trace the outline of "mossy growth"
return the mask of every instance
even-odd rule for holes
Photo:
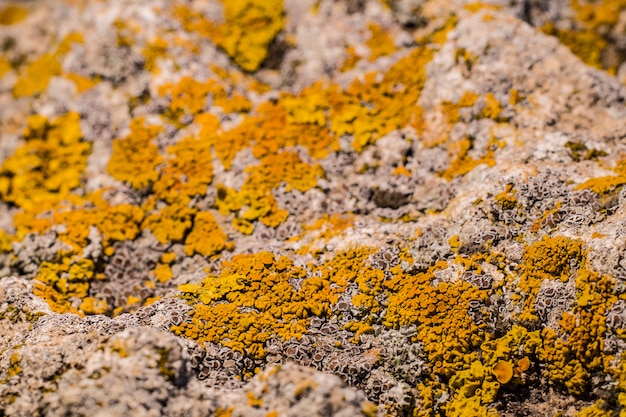
[[[584,143],[568,141],[564,146],[569,149],[571,157],[575,162],[579,162],[582,160],[596,160],[607,155],[607,153],[601,150],[595,149],[589,149]]]
[[[22,367],[20,366],[21,362],[21,356],[18,352],[14,352],[11,356],[8,369],[6,370],[6,374],[4,379],[0,383],[5,384],[9,381],[9,379],[20,374],[22,371]]]

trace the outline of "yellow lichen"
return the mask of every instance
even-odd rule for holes
[[[165,166],[161,169],[160,174],[153,187],[154,195],[159,199],[171,204],[176,202],[187,203],[196,196],[202,196],[206,194],[207,187],[211,184],[213,176],[213,157],[210,144],[207,140],[192,137],[188,137],[180,141],[175,145],[168,147],[165,162]]]
[[[194,216],[197,210],[176,203],[166,206],[158,211],[147,216],[142,224],[142,228],[148,229],[152,232],[159,242],[165,244],[169,242],[182,242],[187,231],[191,229]]]
[[[72,42],[82,42],[82,36],[75,33],[69,33],[66,37],[59,45],[56,52],[46,53],[31,62],[24,68],[20,72],[20,74],[13,88],[13,95],[17,98],[39,94],[45,91],[52,77],[61,75],[62,70],[59,58],[66,54],[69,50]]]
[[[58,258],[53,262],[42,262],[35,278],[36,282],[33,290],[34,294],[46,300],[52,310],[59,313],[71,312],[82,316],[86,314],[100,314],[106,311],[107,305],[104,300],[98,300],[88,296],[91,279],[98,279],[102,277],[94,273],[94,262],[87,258],[81,258],[70,252],[60,253]],[[79,304],[75,304],[74,300],[80,300]]]
[[[13,203],[25,209],[42,209],[62,200],[83,183],[87,160],[91,150],[91,143],[83,142],[78,113],[70,112],[51,121],[40,115],[28,116],[28,125],[23,134],[26,142],[1,164],[0,171],[0,195],[4,201]]]
[[[486,100],[485,106],[478,117],[490,118],[496,120],[497,120],[502,110],[501,106],[499,102],[492,93],[487,93],[485,96],[485,102]]]
[[[473,137],[465,137],[467,138],[448,144],[448,151],[451,157],[451,161],[449,167],[439,174],[444,178],[449,181],[458,176],[464,175],[480,165],[485,164],[488,166],[494,166],[496,162],[494,158],[494,151],[492,147],[488,145],[487,149],[481,157],[477,159],[473,158],[469,154],[473,147]]]
[[[168,45],[166,40],[160,37],[157,37],[152,41],[147,44],[143,51],[143,54],[145,58],[145,69],[156,74],[158,69],[157,65],[158,59],[165,57],[167,55],[167,51]]]
[[[297,292],[288,282],[292,279],[303,279],[306,274],[304,269],[296,266],[286,257],[276,258],[270,253],[262,252],[254,255],[238,255],[225,265],[218,277],[208,277],[200,284],[190,284],[181,286],[180,290],[187,299],[199,301],[194,307],[192,321],[173,328],[176,333],[195,339],[200,343],[209,342],[221,343],[238,351],[245,351],[254,358],[263,358],[265,354],[265,343],[273,334],[283,339],[300,338],[306,331],[309,316],[330,314],[330,305],[337,301],[337,290],[331,289],[330,281],[319,278],[306,278]]]
[[[226,249],[232,248],[232,244],[227,243],[227,237],[220,227],[211,213],[207,212],[201,212],[196,214],[194,219],[193,228],[185,240],[185,253],[190,256],[198,253],[206,257],[212,256]]]
[[[558,332],[552,329],[544,328],[542,332],[543,346],[541,359],[546,363],[548,377],[554,382],[563,385],[572,395],[580,395],[587,391],[592,375],[598,372],[610,372],[612,356],[603,354],[605,336],[607,331],[606,318],[606,313],[617,300],[617,296],[613,292],[613,280],[585,267],[578,271],[576,281],[577,303],[570,312],[563,313],[559,325]]]
[[[371,33],[370,38],[366,41],[366,45],[370,48],[370,53],[369,60],[374,61],[380,57],[394,53],[396,48],[392,37],[379,25],[371,23],[368,26]]]
[[[538,290],[543,280],[559,280],[566,283],[570,276],[570,262],[582,263],[583,259],[582,241],[574,240],[562,236],[550,237],[546,236],[527,248],[524,256],[518,288],[524,299],[524,310],[519,319],[524,320],[537,320],[538,318],[534,309],[534,304]]]
[[[158,147],[151,141],[162,131],[162,127],[153,125],[146,125],[143,117],[132,119],[130,126],[131,133],[124,138],[114,140],[113,145],[113,152],[107,166],[107,170],[112,177],[118,180],[128,182],[133,188],[140,189],[147,187],[159,178],[156,168],[162,163],[163,159],[159,152]]]
[[[0,383],[5,384],[9,381],[8,380],[14,376],[19,375],[22,371],[22,367],[20,366],[21,362],[21,356],[18,352],[14,352],[10,358],[9,365],[6,371],[5,377]]]
[[[24,20],[28,15],[28,11],[25,7],[16,5],[9,4],[0,8],[0,25],[11,25],[16,24]]]
[[[224,12],[225,22],[223,39],[218,43],[237,64],[243,69],[251,72],[257,70],[267,56],[269,45],[283,28],[284,24],[284,9],[282,0],[227,0],[222,0],[224,5]]]
[[[201,13],[197,12],[186,6],[177,6],[174,13],[183,23],[183,27],[189,31],[194,31],[210,38],[219,46],[244,70],[250,72],[256,71],[267,57],[269,45],[283,29],[284,23],[284,9],[282,0],[241,0],[229,1],[221,0],[224,7],[224,23],[209,22]]]
[[[152,272],[152,274],[156,277],[159,282],[166,282],[172,278],[173,276],[170,266],[166,264],[159,263]]]
[[[416,115],[417,108],[416,104],[426,79],[424,66],[429,62],[433,55],[432,51],[426,48],[416,48],[413,52],[393,65],[384,75],[382,80],[378,81],[374,73],[365,74],[364,80],[355,80],[347,89],[342,91],[332,85],[328,90],[330,129],[336,137],[345,134],[353,135],[354,139],[352,145],[357,152],[361,152],[365,147],[373,143],[379,138],[396,129],[406,126]]]

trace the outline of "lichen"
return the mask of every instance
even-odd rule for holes
[[[83,141],[78,113],[71,112],[50,121],[41,115],[32,115],[28,117],[27,126],[23,133],[25,143],[16,150],[14,154],[5,160],[0,167],[0,196],[6,201],[25,209],[48,207],[55,202],[58,202],[69,195],[71,191],[81,186],[84,180],[88,157],[91,151],[91,144]]]
[[[371,23],[367,26],[372,34],[365,44],[370,48],[370,53],[369,60],[373,61],[382,56],[389,55],[395,51],[395,45],[393,39],[381,26]]]
[[[3,6],[0,10],[0,25],[6,25],[4,26],[13,25],[19,23],[25,19],[28,15],[28,10],[23,6],[8,4],[10,5]]]
[[[36,95],[45,91],[52,77],[61,75],[62,71],[60,60],[71,48],[71,44],[75,42],[79,43],[83,42],[82,35],[75,33],[70,33],[60,42],[55,52],[49,53],[45,53],[36,59],[30,62],[20,71],[20,75],[13,88],[13,95],[17,98]]]
[[[152,141],[162,130],[162,127],[155,125],[146,125],[144,118],[139,117],[132,120],[130,124],[130,134],[124,138],[116,139],[113,143],[113,151],[110,159],[107,165],[107,170],[112,177],[121,181],[127,182],[133,187],[137,189],[143,189],[155,182],[158,178],[157,166],[161,164],[163,160],[158,148]]]
[[[269,45],[283,29],[284,23],[284,10],[282,0],[261,1],[255,0],[237,0],[235,1],[223,1],[224,9],[224,22],[220,24],[207,21],[203,16],[183,6],[177,7],[177,13],[187,30],[196,31],[210,38],[219,46],[244,70],[250,72],[256,71],[267,57]]]

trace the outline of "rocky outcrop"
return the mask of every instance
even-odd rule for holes
[[[626,411],[625,227],[626,121],[622,30],[626,14],[620,1],[572,2],[358,1],[131,1],[123,3],[67,0],[63,2],[20,2],[0,6],[0,415],[432,416],[620,415]]]

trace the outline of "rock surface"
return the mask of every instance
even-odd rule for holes
[[[104,1],[70,0],[47,2],[33,0],[0,5],[0,415],[331,416],[622,416],[626,411],[626,4],[618,0],[538,2],[438,0]]]

